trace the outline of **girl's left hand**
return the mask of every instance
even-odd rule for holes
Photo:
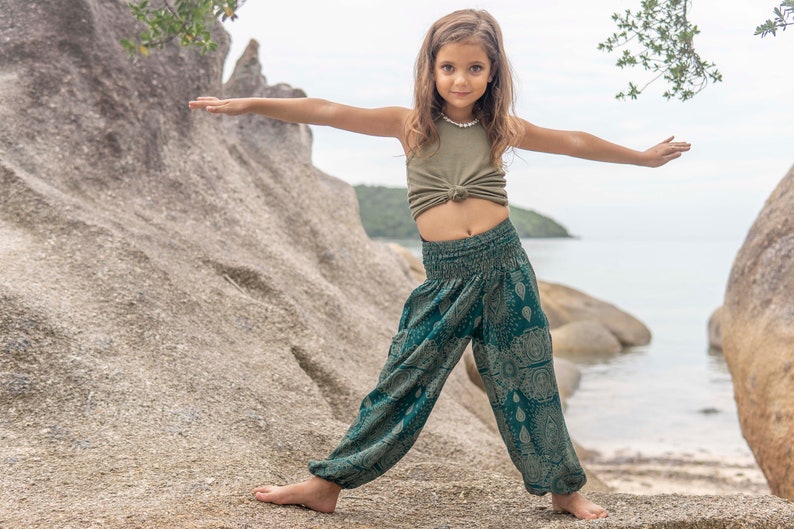
[[[648,149],[642,153],[642,165],[649,167],[658,167],[663,165],[670,161],[681,156],[683,152],[689,151],[691,147],[690,143],[686,142],[673,142],[674,137],[673,135],[660,143]]]

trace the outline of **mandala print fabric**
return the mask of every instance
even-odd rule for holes
[[[392,341],[387,360],[375,388],[362,402],[357,420],[352,424],[339,446],[325,460],[309,462],[309,469],[313,474],[350,489],[377,478],[396,463],[413,445],[426,421],[449,374],[459,360],[468,342],[472,340],[475,359],[510,457],[523,476],[525,487],[533,494],[552,492],[564,494],[578,490],[585,484],[585,476],[573,449],[563,418],[553,367],[552,349],[547,320],[541,308],[534,273],[512,225],[507,220],[489,232],[463,240],[424,243],[422,252],[429,279],[413,292],[405,304],[398,331]]]

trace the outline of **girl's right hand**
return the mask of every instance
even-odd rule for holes
[[[248,106],[245,99],[231,99],[221,100],[216,97],[200,97],[196,100],[189,102],[189,109],[204,109],[209,112],[230,115],[239,115],[248,112]]]

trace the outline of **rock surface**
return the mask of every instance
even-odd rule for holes
[[[423,282],[427,276],[421,259],[402,245],[391,242],[393,243],[386,243],[389,248],[400,256],[405,261],[405,271],[416,284]]]
[[[622,345],[627,347],[645,345],[651,341],[651,332],[640,320],[611,304],[588,295],[570,287],[558,284],[545,282],[538,283],[543,309],[549,319],[550,327],[553,329],[574,321],[595,321],[600,323],[613,334]]]
[[[721,305],[712,313],[708,321],[707,328],[707,333],[709,345],[712,349],[722,350],[722,330],[723,308]]]
[[[794,380],[794,253],[794,168],[793,166],[767,200],[735,259],[726,290],[722,319],[723,349],[733,380],[742,431],[768,481],[772,493],[794,500]]]
[[[605,326],[598,321],[588,320],[580,320],[566,323],[551,330],[554,354],[564,356],[568,354],[576,355],[589,354],[601,355],[619,353],[622,349],[622,345],[615,335]]]
[[[4,2],[0,31],[0,237],[0,526],[7,528],[63,528],[376,527],[578,527],[581,523],[550,513],[548,498],[529,497],[522,489],[499,438],[474,414],[473,388],[462,371],[455,371],[414,450],[381,480],[343,496],[337,514],[321,515],[299,508],[277,508],[254,502],[249,491],[254,486],[306,477],[305,459],[324,455],[337,443],[381,366],[405,296],[412,286],[395,254],[364,236],[351,187],[316,170],[308,161],[309,129],[260,119],[235,120],[188,112],[186,102],[200,94],[258,93],[299,95],[287,87],[268,87],[249,52],[226,88],[221,85],[221,63],[229,39],[219,31],[220,52],[203,57],[185,50],[167,50],[133,64],[125,58],[117,39],[132,32],[126,0],[32,0],[19,10]],[[613,512],[613,518],[592,527],[779,527],[794,514],[791,505],[775,498],[645,497],[594,494]]]

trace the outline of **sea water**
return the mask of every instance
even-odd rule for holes
[[[675,454],[747,457],[750,451],[740,432],[730,373],[721,352],[708,349],[707,325],[709,317],[722,303],[730,269],[742,241],[608,241],[565,239],[546,240],[526,239],[523,244],[540,280],[561,283],[613,304],[642,320],[653,332],[650,345],[632,348],[608,357],[579,357],[575,359],[582,372],[581,386],[569,400],[565,416],[571,435],[584,446],[608,454],[619,452],[638,452],[645,456]]]

